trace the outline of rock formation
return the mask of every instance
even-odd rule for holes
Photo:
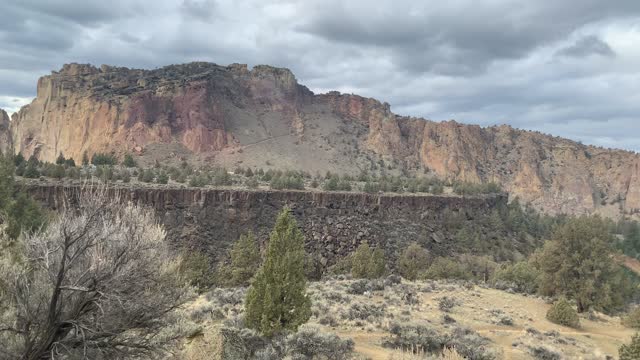
[[[251,229],[262,243],[267,240],[280,210],[288,205],[305,236],[307,251],[318,256],[322,265],[332,264],[338,259],[352,252],[363,242],[382,247],[390,258],[395,258],[409,243],[416,241],[436,255],[468,252],[468,247],[454,240],[459,228],[446,225],[455,218],[462,222],[487,223],[479,220],[508,203],[505,195],[479,196],[475,197],[390,195],[336,192],[254,191],[214,189],[138,188],[109,188],[109,197],[116,197],[153,208],[167,231],[168,240],[176,248],[203,251],[218,260],[224,259],[230,246],[243,234]],[[25,186],[26,191],[50,209],[60,209],[64,202],[73,203],[82,190],[76,186],[33,184]],[[481,228],[477,232],[486,242],[488,251],[495,257],[503,246],[509,252],[527,254],[537,245],[510,233],[495,234],[495,229]]]
[[[624,214],[637,214],[640,208],[640,156],[631,152],[598,148],[539,133],[514,129],[507,126],[483,127],[399,116],[392,113],[389,105],[373,99],[333,92],[316,95],[298,83],[290,70],[258,65],[250,70],[244,65],[221,66],[209,63],[191,63],[149,70],[70,64],[39,80],[36,99],[13,116],[10,131],[12,140],[0,140],[5,147],[9,141],[28,158],[32,154],[52,162],[59,153],[79,160],[83,153],[112,152],[121,157],[126,151],[140,154],[142,159],[167,161],[178,153],[178,158],[195,159],[227,166],[294,168],[316,173],[325,171],[354,173],[380,167],[396,172],[405,171],[421,174],[427,170],[442,177],[476,182],[497,181],[511,193],[541,209],[554,213],[599,213],[614,217]]]

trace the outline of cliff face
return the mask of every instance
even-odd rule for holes
[[[38,79],[37,98],[14,115],[12,133],[16,148],[27,156],[35,154],[42,160],[52,160],[61,152],[69,157],[80,158],[85,151],[90,155],[96,152],[122,152],[143,148],[148,144],[177,142],[195,153],[215,151],[236,145],[233,134],[227,130],[226,124],[234,119],[228,119],[224,109],[229,102],[239,107],[266,102],[279,110],[288,111],[294,108],[297,92],[304,91],[288,70],[276,69],[264,66],[248,71],[246,66],[236,65],[224,67],[206,63],[194,63],[182,66],[171,66],[151,71],[103,66],[99,69],[89,65],[67,64],[60,71]]]
[[[153,160],[165,161],[178,148],[185,158],[195,158],[231,167],[238,166],[292,168],[307,170],[313,173],[326,171],[356,173],[380,164],[420,173],[426,168],[442,177],[478,182],[493,181],[501,183],[511,194],[551,213],[599,213],[609,216],[638,213],[640,205],[640,156],[629,152],[596,148],[538,133],[518,130],[507,126],[485,128],[459,124],[453,121],[439,123],[417,118],[401,117],[392,113],[388,104],[373,99],[333,92],[317,96],[298,83],[290,70],[258,65],[250,70],[244,65],[220,66],[208,63],[192,63],[153,70],[140,70],[72,64],[39,80],[37,98],[13,117],[10,132],[15,149],[27,157],[34,153],[42,160],[53,161],[59,153],[79,159],[85,151],[90,156],[95,152],[136,153]],[[11,142],[0,138],[0,145]]]
[[[109,188],[109,196],[152,207],[165,227],[169,241],[176,248],[198,249],[219,260],[225,257],[230,246],[243,234],[251,229],[263,244],[267,239],[279,212],[285,206],[289,206],[305,236],[307,251],[318,256],[323,265],[333,264],[336,260],[354,251],[361,242],[382,247],[392,259],[411,242],[416,241],[435,254],[441,255],[466,252],[465,245],[456,243],[455,236],[458,228],[446,228],[445,216],[455,216],[462,221],[476,221],[505,205],[508,199],[502,195],[466,198],[441,196],[391,196],[356,193],[281,191],[255,191],[180,189],[158,189],[144,188],[126,189]],[[71,204],[81,192],[81,188],[46,185],[28,185],[24,188],[35,198],[51,209],[59,209],[66,203]],[[495,229],[480,229],[478,235],[485,238],[488,250],[513,234],[500,234],[500,239],[496,238]],[[522,243],[517,236],[513,236],[513,241],[507,242],[507,250],[524,253],[531,251],[533,244]]]

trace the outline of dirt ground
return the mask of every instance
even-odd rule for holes
[[[598,320],[589,320],[584,315],[581,319],[581,328],[577,330],[554,324],[546,320],[546,312],[550,306],[542,299],[513,294],[498,290],[478,288],[471,290],[445,287],[443,290],[421,295],[421,304],[411,311],[411,322],[426,324],[441,323],[442,313],[438,308],[438,297],[449,296],[460,301],[460,305],[453,308],[448,315],[455,319],[458,325],[468,327],[489,338],[503,359],[534,359],[528,348],[529,345],[543,345],[562,354],[564,358],[575,359],[606,359],[607,355],[616,359],[620,345],[629,341],[635,331],[622,326],[619,318],[612,318],[602,314],[597,314]],[[395,351],[381,346],[382,340],[387,334],[381,331],[371,332],[337,327],[326,329],[346,338],[352,338],[356,344],[356,352],[373,360],[388,360],[396,355]],[[514,326],[498,325],[491,311],[500,310],[504,315],[513,318]],[[537,330],[539,335],[532,331],[527,329]]]
[[[382,346],[385,340],[391,337],[389,330],[393,324],[422,325],[441,333],[449,333],[455,328],[470,328],[480,338],[487,338],[487,348],[499,359],[536,359],[534,352],[541,348],[560,355],[562,359],[617,359],[619,346],[629,342],[635,331],[621,325],[620,318],[597,313],[581,315],[579,330],[550,323],[545,317],[550,304],[548,299],[455,282],[405,282],[398,284],[386,284],[367,291],[353,291],[355,280],[328,280],[309,284],[309,292],[313,301],[312,316],[309,323],[320,328],[323,333],[333,333],[344,339],[351,338],[355,344],[356,359],[389,360],[415,360],[433,358],[425,356],[417,356]],[[216,313],[212,320],[209,316],[189,316],[203,326],[203,339],[207,339],[209,330],[230,319],[241,317],[242,311],[243,290],[216,290],[215,294],[200,298],[190,306],[189,311],[205,314]],[[440,304],[443,297],[451,299],[455,306],[448,310],[442,310]],[[200,346],[197,339],[190,347]],[[200,359],[190,355],[189,359]]]

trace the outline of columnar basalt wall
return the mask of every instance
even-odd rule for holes
[[[337,259],[353,251],[360,243],[365,242],[375,246],[382,246],[390,256],[396,254],[412,241],[418,242],[436,254],[448,254],[460,250],[453,240],[454,234],[449,233],[443,223],[445,213],[459,213],[463,219],[471,221],[507,203],[507,195],[498,195],[474,197],[432,196],[396,196],[358,193],[283,191],[250,191],[221,189],[111,188],[109,192],[110,196],[118,196],[124,201],[130,201],[152,207],[166,228],[169,240],[175,248],[204,251],[219,260],[226,256],[229,247],[242,233],[252,230],[264,244],[280,210],[288,205],[305,235],[307,251],[318,254],[324,265],[332,264]],[[59,209],[80,193],[80,188],[51,185],[31,185],[26,187],[31,195],[51,209]]]

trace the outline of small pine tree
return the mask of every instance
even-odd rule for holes
[[[258,188],[259,184],[258,180],[254,177],[249,177],[245,183],[247,187],[253,189]]]
[[[374,250],[371,249],[367,243],[362,243],[356,250],[352,258],[352,265],[351,269],[352,275],[356,278],[364,278],[373,279],[381,277],[384,273],[385,269],[385,265],[384,254],[382,250],[378,248]]]
[[[155,176],[155,175],[152,169],[146,169],[142,172],[141,173],[141,179],[143,182],[150,183],[154,180]]]
[[[260,252],[255,237],[252,232],[245,235],[241,235],[239,240],[234,245],[230,253],[231,257],[231,272],[230,276],[231,286],[242,286],[247,285],[255,274],[260,265],[261,259]]]
[[[331,177],[325,182],[323,188],[327,191],[334,191],[338,190],[339,183],[338,182],[338,178],[336,177]]]
[[[640,334],[636,333],[633,337],[631,343],[628,345],[622,345],[619,349],[619,360],[636,360],[640,359]]]
[[[29,178],[38,178],[40,175],[40,173],[35,162],[28,162],[28,164],[26,168],[24,173],[24,177]]]
[[[26,160],[20,151],[18,154],[14,156],[14,163],[16,167],[18,167],[27,161]]]
[[[62,152],[60,152],[56,160],[56,165],[61,165],[65,164],[66,159],[65,158]]]
[[[448,258],[440,257],[436,257],[424,275],[425,278],[437,280],[438,279],[454,279],[467,280],[472,278],[471,272],[464,265],[457,261]]]
[[[560,298],[557,302],[553,304],[546,314],[546,318],[550,321],[557,324],[569,327],[576,328],[579,326],[579,318],[577,312],[565,298]]]
[[[185,251],[179,264],[178,271],[182,275],[183,279],[201,291],[205,290],[212,286],[214,277],[209,257],[203,252],[190,250],[189,251]]]
[[[86,150],[85,152],[84,150],[82,157],[82,164],[83,166],[87,166],[89,163],[89,157]]]
[[[428,268],[429,254],[424,248],[414,241],[406,248],[398,259],[397,268],[400,275],[406,279],[411,280],[416,280],[420,274]]]
[[[258,271],[247,293],[245,304],[245,320],[247,325],[266,336],[271,336],[283,330],[295,331],[302,324],[308,321],[311,315],[311,300],[306,294],[306,281],[304,269],[304,238],[288,208],[284,208],[279,215],[269,240],[265,261]]]
[[[136,163],[131,154],[125,154],[122,164],[124,166],[129,168],[136,167]]]
[[[160,184],[167,184],[169,180],[169,176],[165,172],[161,172],[157,177],[156,182]]]
[[[65,170],[63,166],[64,165],[58,164],[53,168],[52,177],[58,179],[62,179],[65,175]]]

